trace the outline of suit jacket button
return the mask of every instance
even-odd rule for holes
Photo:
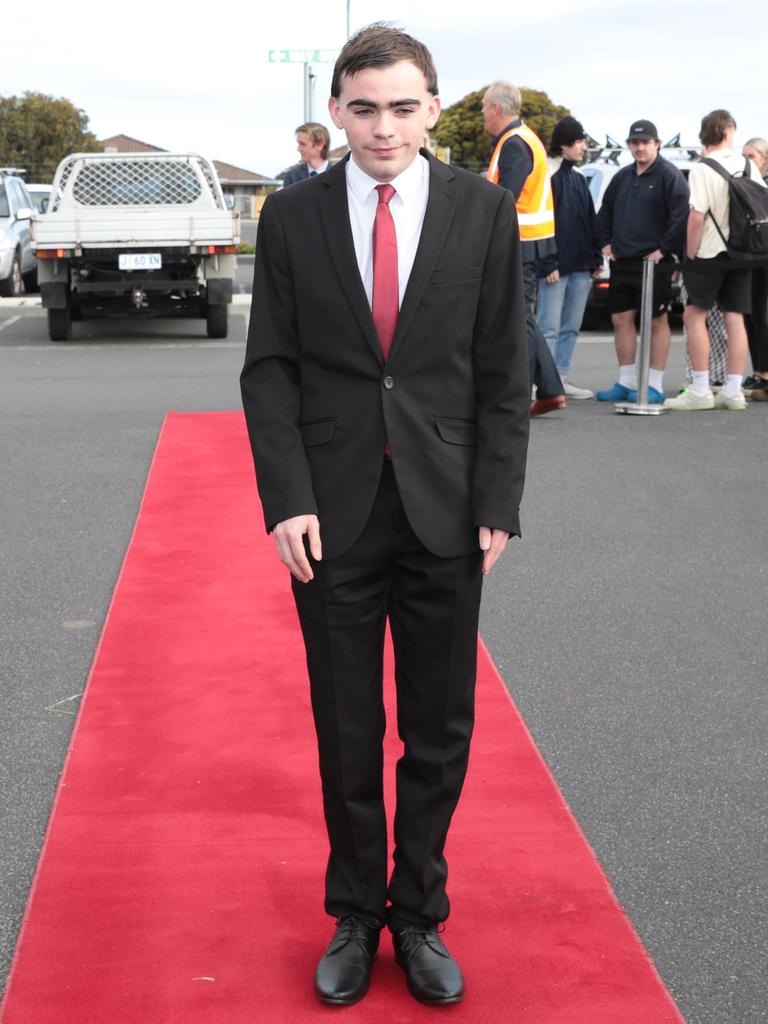
[[[390,390],[393,388],[395,383],[393,378],[390,376],[386,376],[383,380],[383,385],[385,389]]]

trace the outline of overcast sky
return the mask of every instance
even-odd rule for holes
[[[304,118],[303,65],[269,63],[270,48],[338,49],[346,38],[347,0],[209,3],[193,0],[180,4],[138,3],[127,5],[81,0],[74,5],[39,0],[24,25],[6,20],[0,67],[0,96],[17,95],[29,90],[67,98],[88,115],[91,129],[101,139],[120,132],[174,151],[192,150],[271,176],[297,160],[293,130]],[[738,123],[737,142],[754,135],[768,136],[768,15],[762,0],[730,0],[726,5],[705,0],[551,0],[541,4],[494,0],[437,4],[349,0],[351,31],[378,19],[391,21],[427,43],[436,61],[443,107],[498,78],[545,91],[580,119],[589,133],[601,141],[606,132],[623,141],[631,121],[641,117],[655,121],[663,141],[681,131],[685,143],[696,143],[701,115],[719,106],[731,110]],[[316,64],[314,118],[331,126],[327,111],[331,64]],[[333,128],[334,146],[344,138]]]

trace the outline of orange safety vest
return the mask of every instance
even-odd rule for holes
[[[486,177],[491,182],[498,183],[499,179],[498,163],[502,147],[510,137],[519,136],[531,148],[533,159],[533,167],[516,202],[521,239],[531,241],[555,237],[555,228],[553,195],[544,146],[536,134],[524,124],[506,131],[499,139],[490,162]]]

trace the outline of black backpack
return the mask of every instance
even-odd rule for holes
[[[741,261],[758,261],[768,259],[768,189],[750,177],[750,160],[746,158],[743,172],[729,173],[718,161],[705,157],[701,161],[727,179],[729,190],[729,236],[727,240],[712,214],[708,212],[730,255]]]

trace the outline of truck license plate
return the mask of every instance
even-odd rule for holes
[[[157,270],[162,268],[162,256],[158,253],[134,253],[126,254],[119,254],[119,270]]]

